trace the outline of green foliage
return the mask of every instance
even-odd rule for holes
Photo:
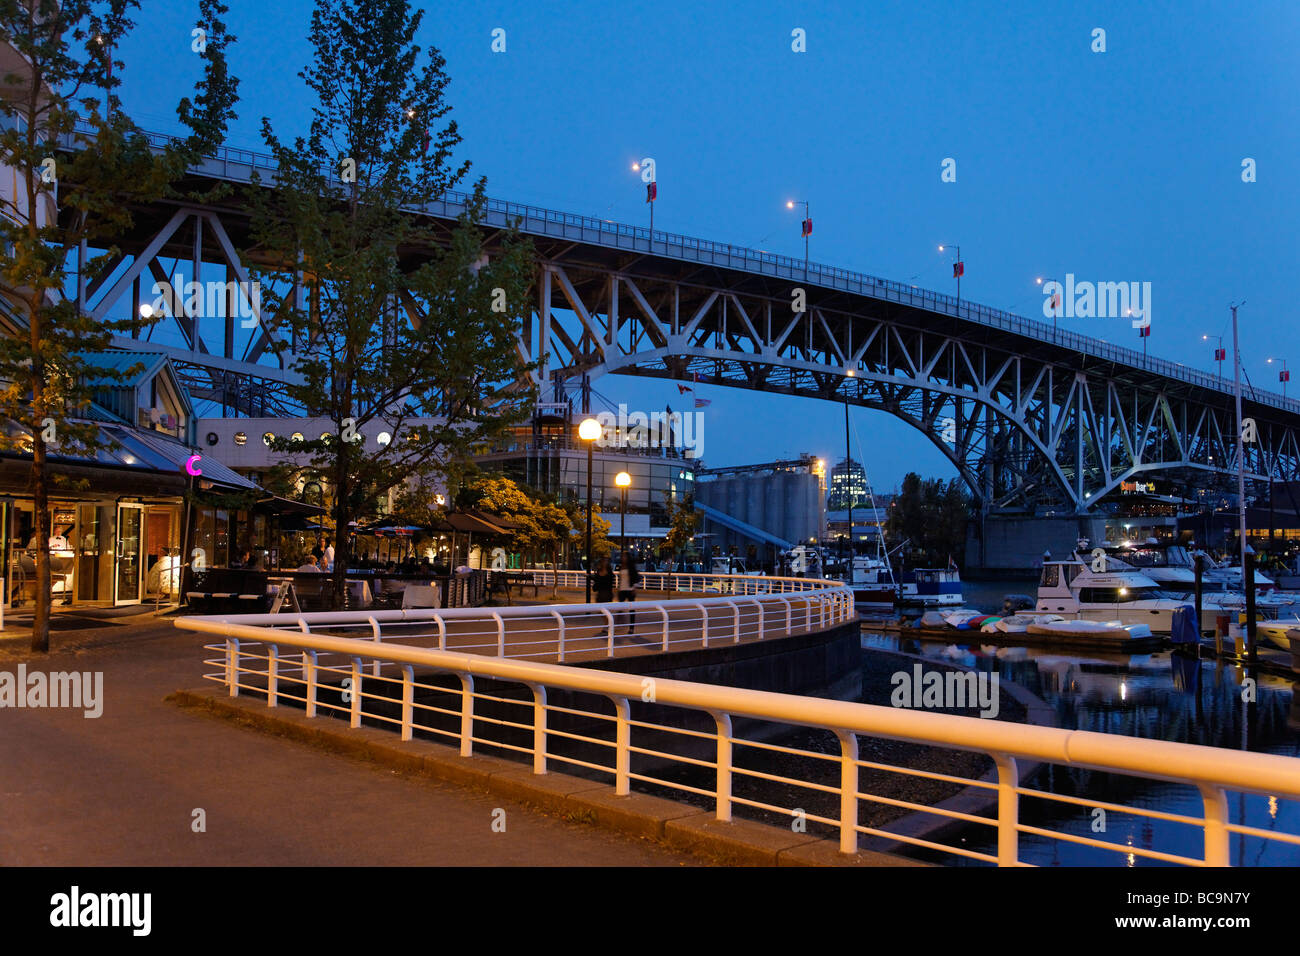
[[[189,163],[221,142],[236,99],[237,82],[228,73],[224,51],[234,41],[219,18],[227,11],[218,0],[200,0],[200,16],[209,36],[195,101],[181,100],[177,115],[191,133],[155,150],[122,111],[115,93],[124,66],[113,54],[134,25],[129,14],[138,7],[138,0],[0,0],[0,41],[23,55],[19,71],[4,74],[0,95],[11,121],[0,133],[0,165],[13,171],[14,194],[0,201],[0,412],[19,426],[19,433],[0,430],[0,448],[30,453],[37,541],[48,536],[48,450],[87,451],[100,446],[98,427],[80,420],[92,397],[88,380],[113,380],[132,374],[98,366],[92,355],[107,350],[114,334],[139,329],[141,318],[95,320],[66,295],[76,268],[87,281],[119,255],[114,243],[132,228],[132,208],[176,195],[174,185]],[[48,650],[49,573],[48,552],[38,549],[33,650]],[[69,262],[83,245],[107,250],[80,263]]]
[[[963,483],[958,479],[923,479],[915,473],[908,473],[889,510],[886,528],[887,539],[897,544],[908,542],[903,554],[913,566],[946,566],[950,557],[960,565],[965,551],[966,531],[971,509],[971,501]]]
[[[672,500],[668,501],[667,506],[669,521],[669,528],[659,548],[661,554],[667,556],[676,556],[684,551],[698,529],[700,516],[694,509],[692,502],[689,498],[679,502]]]
[[[435,49],[424,55],[414,39],[423,17],[405,0],[316,0],[309,35],[316,57],[301,75],[317,98],[309,134],[286,143],[264,118],[263,135],[277,161],[276,190],[252,189],[254,258],[268,264],[261,271],[264,311],[308,346],[292,357],[303,384],[288,388],[289,397],[335,425],[327,437],[271,446],[309,459],[308,471],[334,487],[336,528],[375,508],[378,498],[409,479],[420,479],[468,457],[476,445],[489,441],[523,418],[532,396],[517,386],[530,368],[519,359],[515,338],[531,306],[532,248],[513,231],[506,231],[488,258],[479,226],[486,204],[482,179],[451,232],[408,210],[435,200],[463,179],[469,164],[452,165],[452,149],[461,141],[454,122],[441,123],[447,114],[445,61]],[[393,438],[387,445],[347,440],[379,425]],[[346,565],[346,535],[339,534],[338,575]]]

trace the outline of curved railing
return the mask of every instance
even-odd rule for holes
[[[226,623],[278,631],[317,633],[492,656],[559,661],[616,657],[773,639],[813,633],[857,620],[851,591],[840,582],[821,579],[649,572],[642,576],[640,600],[626,603],[540,604],[528,606],[192,616],[177,621],[179,627],[215,633]],[[582,571],[532,571],[539,587],[585,588],[586,576]],[[652,591],[671,593],[696,592],[698,597],[655,598]]]
[[[176,625],[220,638],[211,678],[233,696],[258,695],[271,707],[301,707],[309,718],[325,716],[392,729],[406,742],[418,737],[455,745],[464,758],[486,748],[530,761],[534,773],[573,768],[611,780],[616,794],[627,795],[634,782],[709,801],[719,821],[730,821],[736,807],[785,821],[805,821],[809,840],[837,833],[840,851],[853,853],[864,835],[998,865],[1021,865],[1021,834],[1109,851],[1131,866],[1137,858],[1197,866],[1230,864],[1233,843],[1247,837],[1272,845],[1300,846],[1292,812],[1253,825],[1229,814],[1229,793],[1260,794],[1256,809],[1300,798],[1300,760],[1290,757],[730,687],[312,633],[205,618],[182,618]],[[1159,781],[1181,812],[1050,792],[1022,782],[1020,761]],[[863,804],[885,805],[947,825],[964,825],[969,837],[942,843],[935,833],[863,822]],[[912,759],[875,746],[860,756],[860,737],[941,748],[954,758],[941,772],[910,765]],[[986,803],[919,802],[892,777],[984,794]],[[813,600],[842,588],[744,599]],[[1098,810],[1111,817],[1111,831],[1078,823],[1098,819]],[[953,751],[983,755],[980,765],[960,764]],[[1191,854],[1180,828],[1190,828],[1200,843]],[[1021,813],[1020,800],[1035,801],[1031,824]],[[1138,825],[1152,832],[1136,844],[1130,835]],[[758,727],[779,728],[783,734],[758,733]]]

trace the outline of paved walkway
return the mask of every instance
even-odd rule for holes
[[[547,865],[640,866],[698,864],[700,859],[652,843],[553,817],[487,794],[425,779],[414,779],[166,704],[163,697],[179,688],[200,686],[200,636],[148,618],[85,630],[55,632],[50,656],[32,659],[25,630],[0,632],[0,670],[14,672],[22,661],[30,671],[103,671],[103,716],[87,720],[80,711],[0,708],[0,866],[45,865],[465,865],[480,866]],[[493,810],[505,809],[506,832],[492,832]],[[206,832],[192,832],[193,810],[206,812]]]

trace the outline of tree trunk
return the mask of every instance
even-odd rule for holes
[[[46,479],[46,469],[45,444],[38,430],[34,430],[32,473],[35,526],[36,556],[36,580],[34,588],[34,612],[31,647],[32,652],[49,653],[49,632],[52,598],[50,586],[50,567],[49,554],[50,520]]]
[[[334,610],[343,610],[345,602],[346,575],[350,560],[349,523],[351,519],[349,504],[349,490],[347,483],[348,454],[341,454],[336,457],[335,468],[335,504],[334,513],[335,533],[334,537],[335,559],[332,573],[333,589],[331,604]]]

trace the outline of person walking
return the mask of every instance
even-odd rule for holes
[[[320,559],[324,570],[327,572],[333,572],[334,568],[335,554],[335,549],[331,542],[331,537],[325,537],[324,542],[323,557]]]
[[[636,592],[641,580],[641,575],[638,569],[636,559],[624,551],[621,561],[618,578],[618,601],[633,603],[636,597]],[[628,618],[629,624],[627,633],[631,634],[635,627],[636,616],[634,608],[629,610]]]
[[[613,601],[615,578],[609,559],[605,557],[600,560],[598,568],[592,575],[592,585],[594,593],[594,599],[596,603],[609,603]]]

